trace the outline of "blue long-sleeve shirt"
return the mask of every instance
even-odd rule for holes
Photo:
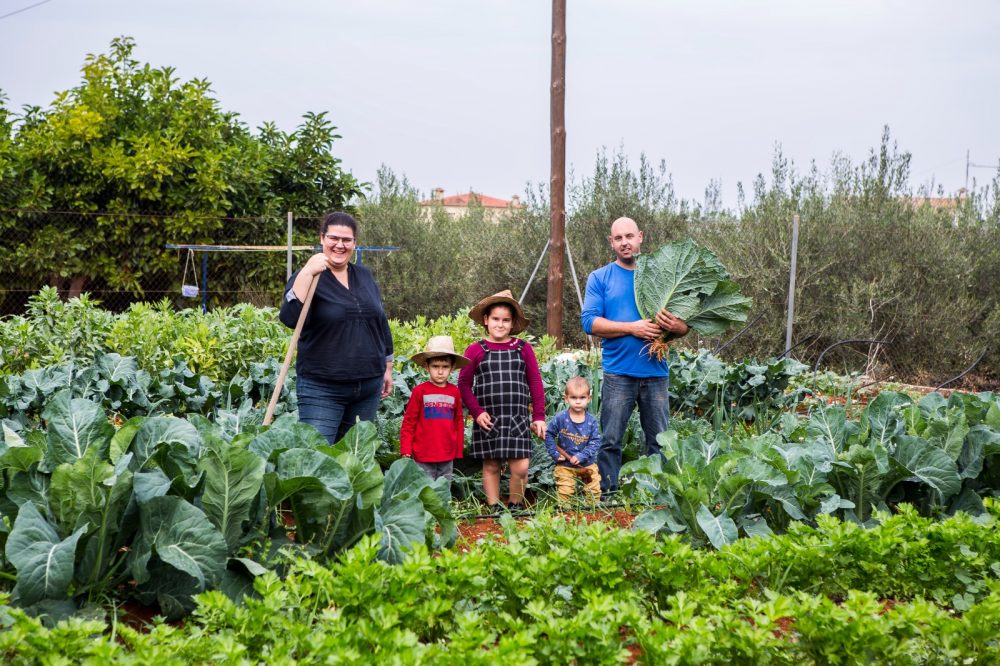
[[[588,277],[581,321],[584,333],[592,334],[594,320],[599,317],[618,322],[630,322],[642,319],[635,301],[634,282],[635,271],[624,268],[613,262],[592,272]],[[658,361],[647,353],[647,341],[631,335],[602,340],[602,363],[604,372],[638,378],[668,377],[668,366],[666,360]]]
[[[597,419],[587,411],[583,423],[576,423],[571,419],[569,411],[567,410],[559,413],[550,420],[547,427],[545,439],[546,449],[553,460],[558,461],[559,454],[556,448],[556,443],[570,455],[578,458],[580,466],[588,466],[594,463],[601,446],[601,439]],[[566,461],[556,464],[571,466],[573,464]]]

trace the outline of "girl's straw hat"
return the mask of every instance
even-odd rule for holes
[[[511,330],[511,334],[516,334],[525,330],[530,321],[526,318],[519,302],[514,299],[510,290],[505,290],[483,299],[472,308],[469,313],[469,317],[479,325],[484,325],[485,312],[492,306],[496,304],[502,304],[510,306],[513,315],[513,320]]]
[[[420,365],[425,364],[428,360],[446,356],[451,358],[456,368],[462,368],[470,362],[469,359],[455,352],[452,338],[448,335],[432,336],[427,342],[425,346],[425,350],[412,356],[410,360],[414,363]]]

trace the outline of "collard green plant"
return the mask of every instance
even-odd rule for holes
[[[724,422],[736,420],[751,421],[768,420],[780,410],[792,407],[802,399],[803,391],[788,391],[794,379],[808,369],[804,364],[789,358],[749,359],[728,363],[708,350],[670,349],[671,410],[684,416],[700,416],[712,421],[720,428]]]
[[[858,422],[849,419],[843,406],[827,406],[814,411],[803,424],[792,414],[779,420],[781,431],[741,438],[731,437],[724,432],[698,430],[682,435],[685,421],[673,422],[671,429],[658,436],[663,454],[628,463],[622,468],[623,492],[638,497],[644,496],[661,507],[638,516],[635,525],[641,529],[686,533],[695,544],[706,540],[716,547],[731,544],[740,531],[748,535],[787,530],[792,521],[814,522],[826,514],[868,525],[876,512],[887,512],[905,503],[930,516],[963,512],[979,515],[984,511],[982,497],[997,493],[994,479],[1000,448],[1000,432],[992,427],[1000,413],[997,396],[987,393],[946,398],[933,393],[917,402],[902,394],[884,391],[864,409]]]
[[[66,598],[73,578],[76,545],[86,529],[79,528],[63,539],[30,502],[20,509],[6,544],[6,557],[19,573],[13,592],[13,599],[24,606],[30,606],[44,600]]]
[[[70,361],[61,364],[26,371],[19,375],[0,376],[0,417],[8,418],[23,427],[33,427],[39,423],[53,395],[67,390],[74,400],[85,399],[114,414],[117,420],[126,420],[134,416],[180,413],[197,413],[218,419],[219,414],[235,411],[245,421],[262,422],[263,412],[254,410],[269,397],[279,374],[280,363],[275,359],[250,364],[248,374],[237,374],[224,383],[216,383],[206,376],[193,372],[182,359],[152,375],[137,367],[135,358],[110,353],[97,355],[90,364]],[[294,372],[286,378],[276,415],[281,415],[295,409]]]
[[[752,301],[740,293],[738,285],[729,279],[727,271],[712,252],[689,239],[664,244],[653,253],[642,253],[637,257],[635,275],[635,297],[640,316],[653,321],[659,311],[665,308],[701,334],[708,337],[719,336],[737,323],[745,323]],[[667,349],[666,345],[675,335],[665,331],[651,352],[663,356]]]
[[[789,465],[780,448],[781,437],[772,434],[735,442],[721,432],[714,440],[696,432],[682,439],[674,429],[658,435],[662,456],[644,457],[622,466],[623,490],[629,496],[648,495],[652,504],[662,507],[641,514],[635,521],[635,528],[655,532],[666,531],[687,534],[696,545],[708,541],[717,549],[735,542],[741,531],[747,535],[766,533],[793,520],[806,520],[808,510],[814,516],[823,506],[814,492],[801,499],[796,493],[799,471]],[[833,496],[833,488],[826,487],[825,497]]]
[[[115,428],[100,405],[61,389],[44,407],[45,429],[4,420],[0,456],[0,518],[11,532],[0,531],[6,559],[0,559],[0,568],[13,582],[13,601],[33,612],[58,617],[72,612],[76,605],[125,592],[143,603],[156,604],[167,617],[179,617],[194,609],[193,595],[216,588],[241,598],[265,568],[244,554],[257,551],[264,539],[332,556],[369,534],[379,536],[381,558],[398,563],[413,546],[443,547],[455,541],[455,526],[447,483],[432,483],[410,460],[398,460],[384,476],[375,456],[379,443],[373,423],[360,423],[332,448],[315,429],[286,414],[265,430],[253,421],[219,410],[214,422],[196,414],[186,419],[170,416],[136,416]],[[295,528],[286,528],[279,518],[282,507],[291,507]],[[287,529],[295,530],[296,542],[288,540]]]

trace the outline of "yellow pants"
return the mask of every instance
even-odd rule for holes
[[[600,500],[601,493],[600,482],[601,478],[597,464],[592,464],[586,467],[575,467],[563,465],[555,465],[554,476],[558,494],[559,502],[566,502],[575,495],[576,485],[576,479],[580,479],[593,502]]]

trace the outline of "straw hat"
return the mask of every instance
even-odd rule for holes
[[[470,362],[469,359],[455,352],[452,338],[447,335],[441,335],[439,336],[432,336],[427,342],[425,346],[425,350],[412,356],[410,360],[415,364],[422,365],[430,359],[448,356],[452,359],[456,368],[462,368]]]
[[[469,317],[479,325],[483,325],[484,321],[485,313],[490,307],[496,304],[502,304],[510,306],[513,315],[513,320],[511,330],[511,334],[516,334],[525,330],[530,321],[526,318],[519,302],[514,299],[510,290],[505,290],[483,299],[472,308],[469,313]]]

